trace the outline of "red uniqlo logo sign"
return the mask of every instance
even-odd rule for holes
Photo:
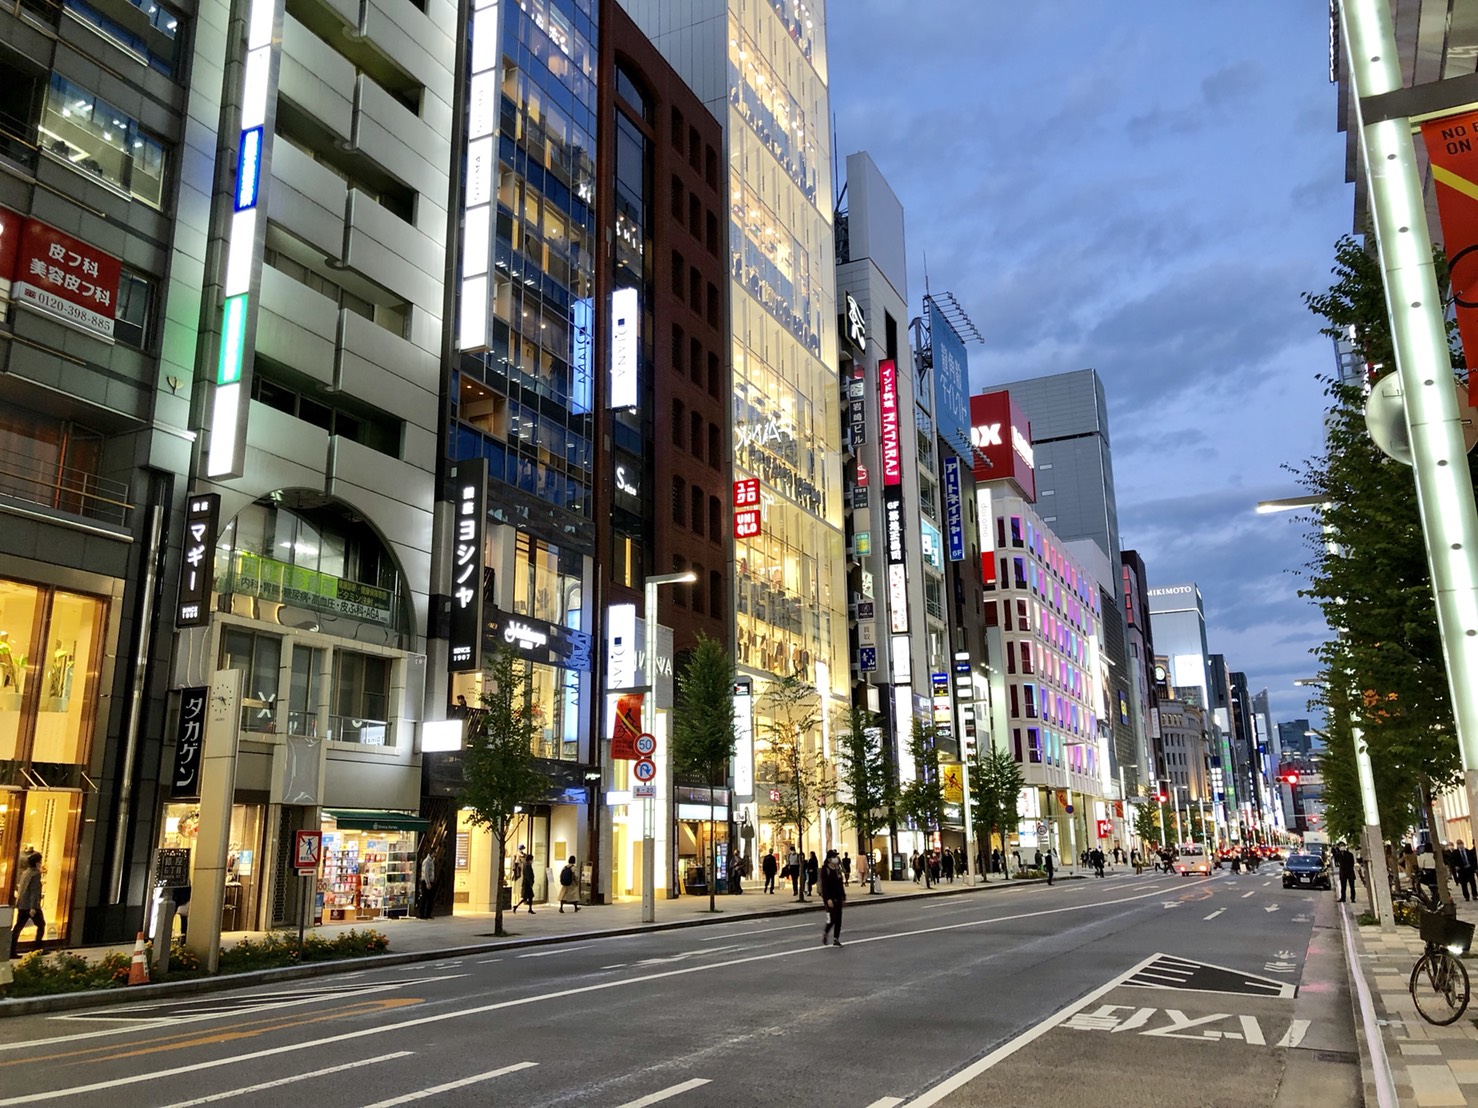
[[[737,480],[733,484],[733,503],[735,508],[742,508],[756,506],[760,504],[759,480],[754,478]]]
[[[747,508],[734,511],[734,538],[739,539],[757,537],[761,532],[761,514],[759,508]]]

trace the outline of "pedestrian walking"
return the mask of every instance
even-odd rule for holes
[[[804,898],[804,885],[803,881],[804,857],[792,844],[788,849],[787,862],[787,867],[792,885],[792,891],[798,900]]]
[[[806,891],[808,895],[812,894],[819,879],[820,863],[814,850],[810,854],[805,866]]]
[[[33,851],[27,859],[26,867],[22,870],[15,892],[15,921],[11,936],[9,958],[14,956],[23,929],[28,923],[34,925],[36,934],[35,941],[38,946],[45,938],[45,922],[42,910],[42,888],[40,866],[41,854]]]
[[[849,852],[844,852],[841,861],[841,869],[843,874],[844,884],[850,885],[852,869],[852,862]]]
[[[1034,852],[1034,868],[1039,870],[1043,868],[1043,855],[1040,849],[1039,849]]]
[[[944,851],[942,859],[942,871],[944,880],[950,883],[954,881],[955,860],[952,851]]]
[[[830,850],[827,855],[826,864],[821,870],[819,878],[821,894],[827,913],[827,922],[823,928],[822,945],[826,945],[829,935],[832,946],[842,946],[841,939],[843,906],[846,898],[845,884],[842,878],[840,860],[835,850]]]
[[[731,858],[727,873],[729,891],[731,895],[742,895],[742,878],[747,874],[747,863],[745,858],[741,856]]]
[[[1420,852],[1417,856],[1417,864],[1421,883],[1427,886],[1430,893],[1435,897],[1437,884],[1436,871],[1436,858],[1430,841],[1423,841]]]
[[[762,859],[761,866],[764,879],[764,892],[770,894],[775,892],[776,877],[778,866],[778,861],[773,851],[767,850]]]
[[[1021,854],[1019,848],[1013,848],[1012,853],[1016,870],[1019,875],[1023,867],[1023,863]]]
[[[1345,903],[1347,890],[1349,901],[1353,903],[1356,899],[1355,881],[1356,877],[1356,860],[1354,852],[1340,842],[1335,853],[1339,882],[1339,902]]]
[[[1478,899],[1478,856],[1472,848],[1466,848],[1461,840],[1457,844],[1457,852],[1459,860],[1458,881],[1465,900]]]
[[[1055,866],[1051,849],[1046,854],[1044,867],[1048,885],[1051,886],[1054,880]]]
[[[572,905],[576,914],[580,910],[579,897],[579,886],[576,865],[576,856],[570,856],[566,865],[561,871],[559,878],[560,885],[559,902],[559,912],[563,914],[566,904]]]
[[[524,854],[517,865],[521,882],[520,889],[520,899],[513,909],[513,913],[517,912],[519,906],[527,906],[528,914],[534,915],[534,892],[535,878],[532,858]]]
[[[430,920],[432,916],[433,891],[437,868],[434,854],[428,849],[419,867],[418,881],[417,916],[423,920]]]
[[[910,863],[913,873],[913,883],[919,884],[923,876],[923,868],[921,864],[921,858],[920,854],[916,852],[911,857]]]

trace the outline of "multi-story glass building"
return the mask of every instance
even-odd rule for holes
[[[766,678],[798,674],[818,691],[827,721],[848,702],[845,570],[832,216],[833,197],[823,0],[702,0],[678,5],[662,0],[624,0],[623,5],[725,128],[729,205],[728,242],[734,478],[760,481],[761,532],[736,539],[732,566],[735,655],[741,672],[756,681],[756,735],[763,737]],[[780,828],[761,825],[761,845],[780,838]],[[817,728],[812,749],[820,750],[825,728]]]

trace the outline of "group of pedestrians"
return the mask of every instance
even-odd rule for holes
[[[967,858],[962,848],[944,849],[913,853],[910,858],[910,863],[914,884],[922,883],[928,887],[941,883],[953,883],[957,874],[963,879],[967,874]]]

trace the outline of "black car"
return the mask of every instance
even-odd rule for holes
[[[1317,854],[1305,853],[1289,854],[1285,862],[1282,882],[1284,888],[1303,887],[1318,889],[1332,890],[1332,880],[1330,867],[1323,857]]]

